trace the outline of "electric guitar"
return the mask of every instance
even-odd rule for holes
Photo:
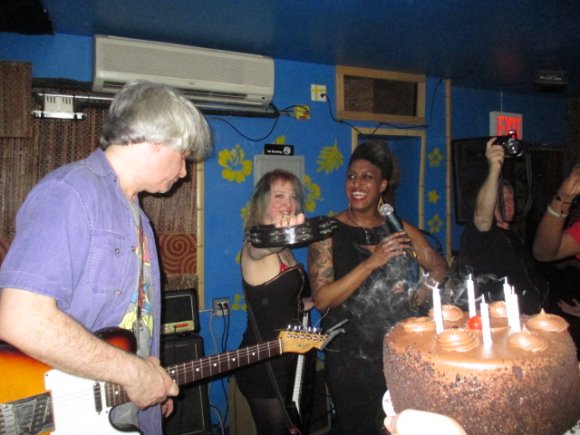
[[[297,357],[296,367],[291,399],[288,408],[291,420],[298,429],[298,432],[304,435],[308,433],[308,422],[309,422],[312,393],[312,385],[311,384],[314,380],[311,372],[313,361],[307,359],[309,355],[301,354]],[[310,316],[309,312],[302,313],[302,326],[305,330],[310,325]]]
[[[30,357],[7,345],[1,345],[0,350],[0,435],[34,435],[42,433],[51,433],[59,435],[96,435],[140,433],[121,431],[112,425],[108,417],[113,407],[129,401],[123,386],[81,378],[58,371]],[[289,329],[280,333],[277,339],[256,345],[167,367],[166,371],[179,386],[204,379],[289,352],[302,354],[314,348],[322,349],[330,338],[325,335]],[[130,352],[135,352],[135,338],[131,332],[116,328],[99,332],[98,336],[113,345]]]

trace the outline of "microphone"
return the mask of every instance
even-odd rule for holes
[[[403,224],[395,214],[393,208],[390,204],[386,203],[380,207],[379,212],[380,215],[385,218],[388,224],[393,231],[397,232],[404,231]]]
[[[386,203],[379,208],[379,214],[384,217],[387,223],[391,230],[395,232],[399,232],[404,231],[403,225],[399,218],[395,215],[393,207],[390,204]],[[413,257],[417,258],[416,252],[411,244],[408,248],[408,250]]]

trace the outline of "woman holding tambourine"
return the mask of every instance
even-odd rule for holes
[[[309,293],[308,282],[305,272],[292,253],[291,248],[308,242],[312,238],[313,228],[302,212],[304,208],[304,196],[301,182],[293,173],[278,169],[267,173],[258,181],[249,205],[245,221],[246,235],[241,256],[242,281],[248,310],[248,323],[240,347],[247,346],[275,339],[281,329],[285,329],[290,324],[300,324],[301,313],[313,306],[305,291]],[[292,379],[296,366],[296,354],[285,354],[279,357],[251,366],[236,373],[236,379],[241,391],[248,400],[257,430],[259,435],[288,434],[293,423],[285,404],[292,391]]]

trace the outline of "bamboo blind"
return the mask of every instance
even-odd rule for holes
[[[16,212],[33,186],[47,173],[63,165],[86,157],[97,147],[102,125],[108,110],[102,107],[88,107],[84,111],[87,117],[83,120],[71,120],[32,118],[29,109],[24,116],[30,120],[32,134],[28,137],[12,137],[0,136],[0,246],[7,247],[14,236]],[[190,164],[188,168],[188,176],[182,180],[169,192],[163,195],[142,195],[142,205],[151,220],[157,235],[162,241],[160,252],[162,265],[167,264],[168,269],[164,275],[188,275],[196,273],[196,236],[197,232],[196,211],[195,164]],[[0,124],[6,123],[5,113],[0,111]],[[26,89],[28,99],[31,108],[33,104],[31,93]],[[0,106],[5,107],[8,103],[3,101]],[[67,91],[54,90],[60,94]],[[0,98],[4,101],[5,93]]]
[[[30,98],[31,92],[31,87],[32,67],[30,63],[22,62],[0,61],[0,137],[30,137],[31,133],[31,119],[30,115],[32,106]]]

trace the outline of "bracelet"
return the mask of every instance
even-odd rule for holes
[[[558,201],[563,203],[564,204],[571,204],[571,202],[563,201],[559,194],[558,194],[553,198],[556,199]]]
[[[560,218],[564,218],[568,216],[568,214],[560,213],[557,212],[550,207],[550,205],[548,205],[547,208],[547,212],[553,216],[556,217]]]

